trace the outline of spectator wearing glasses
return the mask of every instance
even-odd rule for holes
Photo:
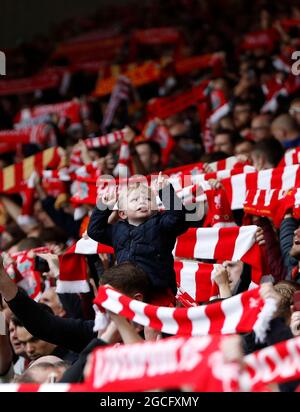
[[[257,142],[266,138],[270,138],[271,136],[271,120],[270,115],[266,114],[261,114],[256,116],[252,119],[251,126],[251,134],[254,141]]]

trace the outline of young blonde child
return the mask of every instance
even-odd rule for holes
[[[155,193],[150,187],[142,183],[130,183],[127,188],[123,188],[117,196],[117,189],[109,192],[102,196],[98,205],[94,210],[91,217],[87,232],[90,237],[98,242],[113,246],[118,264],[124,262],[132,262],[144,270],[151,282],[155,293],[152,303],[167,306],[175,302],[176,284],[172,251],[175,245],[176,237],[185,232],[188,227],[185,220],[186,211],[180,200],[175,193],[174,188],[159,174],[155,187],[159,197],[165,207],[165,211],[159,212],[156,204]],[[118,200],[118,212],[119,220],[115,223],[109,223],[113,207]]]

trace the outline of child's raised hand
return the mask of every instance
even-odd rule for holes
[[[107,190],[105,193],[102,194],[101,199],[102,203],[109,207],[113,207],[116,204],[117,200],[117,189],[115,188]]]
[[[166,176],[162,175],[162,172],[160,172],[154,184],[154,189],[158,191],[157,192],[167,186],[168,182],[168,178]]]

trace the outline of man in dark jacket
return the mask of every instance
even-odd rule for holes
[[[94,324],[94,320],[84,320],[80,319],[64,318],[54,315],[51,310],[45,310],[44,305],[38,303],[33,300],[15,284],[5,272],[2,266],[2,259],[0,256],[0,292],[15,316],[19,319],[30,334],[42,340],[75,352],[80,353],[98,335],[93,330]],[[128,263],[124,263],[121,265],[117,265],[105,271],[101,279],[102,284],[109,284],[116,289],[132,298],[141,300],[148,301],[151,293],[151,286],[147,275],[139,268],[135,265]]]
[[[128,189],[125,194],[122,189],[119,195],[119,216],[121,220],[114,224],[108,223],[113,207],[117,200],[116,192],[104,195],[92,214],[87,232],[90,237],[98,242],[114,246],[118,264],[128,261],[134,262],[146,272],[152,284],[156,289],[156,297],[166,295],[170,296],[170,304],[172,300],[172,294],[176,295],[176,281],[172,251],[175,245],[176,238],[187,230],[188,226],[185,220],[186,210],[172,187],[159,175],[157,183],[160,198],[166,209],[163,213],[158,213],[154,195],[151,189],[147,186],[139,183],[129,184]]]
[[[288,272],[286,279],[289,280],[294,280],[300,283],[299,263],[300,259],[300,229],[299,222],[295,219],[294,219],[290,213],[287,213],[281,224],[280,229],[280,245],[281,251],[284,261],[286,267]]]

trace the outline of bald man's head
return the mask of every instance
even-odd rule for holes
[[[287,141],[291,141],[297,139],[299,136],[299,130],[296,122],[294,118],[288,114],[283,114],[275,118],[271,125],[271,130],[274,137],[278,140],[283,143]]]

